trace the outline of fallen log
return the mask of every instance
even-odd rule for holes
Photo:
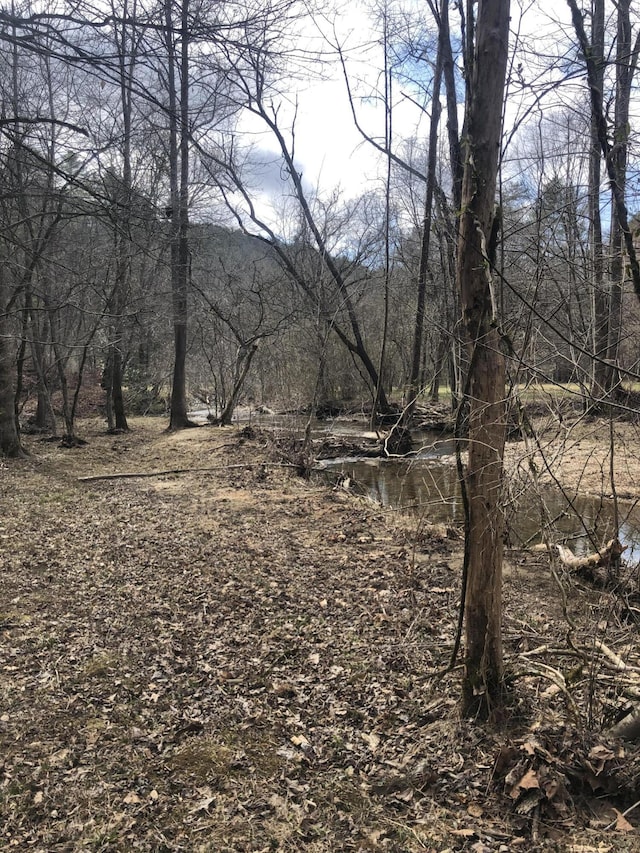
[[[569,568],[576,571],[583,570],[594,569],[598,567],[608,567],[618,560],[622,554],[626,549],[617,538],[609,541],[604,549],[583,557],[578,557],[567,547],[563,545],[556,545],[560,561]]]
[[[621,555],[627,548],[616,538],[610,540],[605,547],[594,553],[581,557],[576,556],[569,548],[563,545],[556,545],[557,552],[561,563],[591,584],[599,588],[610,588],[613,582],[617,582],[617,570]]]

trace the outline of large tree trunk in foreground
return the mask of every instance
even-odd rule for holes
[[[463,711],[484,718],[500,719],[503,702],[503,658],[501,633],[502,599],[503,518],[500,503],[505,433],[505,365],[498,328],[490,259],[497,173],[500,154],[502,109],[508,49],[509,0],[479,0],[475,52],[467,93],[465,140],[467,147],[465,159],[457,271],[463,317],[469,340],[469,456],[466,483],[469,508],[468,543],[469,556],[466,601],[466,652],[463,688]]]
[[[12,359],[8,343],[10,339],[8,335],[3,333],[7,324],[0,307],[0,456],[16,457],[23,456],[24,452],[21,445],[18,432],[15,413],[13,381]]]

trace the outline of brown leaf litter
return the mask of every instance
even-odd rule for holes
[[[598,736],[597,729],[629,701],[603,657],[591,654],[595,632],[635,671],[637,650],[609,595],[571,587],[568,606],[575,627],[569,644],[558,592],[543,557],[513,553],[505,588],[505,643],[509,671],[516,675],[507,731],[492,731],[458,717],[459,670],[444,674],[453,644],[459,592],[460,544],[421,520],[404,519],[321,482],[307,482],[286,466],[267,434],[209,427],[167,435],[158,421],[139,419],[130,435],[107,436],[99,421],[82,423],[83,447],[64,449],[30,439],[28,460],[0,463],[1,598],[0,603],[0,848],[12,851],[383,851],[640,850],[640,813],[627,809],[640,799],[637,748]],[[183,472],[85,482],[80,477],[166,470]],[[559,671],[565,689],[548,676]]]

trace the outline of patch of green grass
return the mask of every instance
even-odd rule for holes
[[[180,775],[190,775],[203,780],[207,780],[214,776],[231,776],[231,764],[233,752],[229,747],[210,738],[193,738],[180,747],[168,760],[169,767]]]
[[[277,755],[277,745],[270,734],[251,729],[235,731],[230,730],[215,737],[203,736],[191,738],[177,749],[167,760],[168,767],[180,776],[190,776],[200,781],[209,781],[216,780],[221,784],[227,779],[236,778],[250,772],[261,778],[269,778],[279,771],[282,759]]]
[[[116,654],[108,652],[104,652],[94,656],[85,666],[83,670],[83,675],[87,678],[101,678],[112,675],[112,673],[122,666],[122,662]]]
[[[61,488],[57,490],[49,489],[45,492],[38,492],[35,497],[37,502],[40,507],[61,507],[77,499],[77,491],[69,488]]]

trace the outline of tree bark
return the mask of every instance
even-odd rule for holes
[[[220,417],[220,424],[224,426],[231,425],[234,411],[238,402],[239,397],[254,356],[258,349],[258,345],[254,343],[239,346],[236,360],[233,387]]]
[[[457,269],[457,277],[463,317],[469,344],[469,457],[466,480],[469,509],[468,540],[469,559],[465,613],[466,619],[466,650],[462,700],[464,713],[495,720],[500,720],[504,702],[502,637],[501,632],[502,601],[503,516],[500,504],[505,434],[505,364],[498,327],[489,245],[493,227],[496,186],[500,152],[502,113],[507,62],[510,0],[481,0],[478,9],[474,57],[467,93],[464,140],[466,145]]]
[[[609,302],[604,283],[604,253],[600,207],[601,161],[602,155],[599,142],[597,122],[592,110],[590,125],[589,184],[589,230],[593,291],[593,347],[596,358],[593,364],[591,396],[597,401],[601,398],[606,388],[610,386],[607,366],[605,362],[608,344],[609,312]],[[603,92],[604,84],[604,0],[593,0],[591,46],[594,68],[594,82]]]
[[[171,0],[166,0],[166,35],[168,52],[170,177],[171,195],[171,280],[173,311],[174,345],[174,365],[170,409],[170,430],[176,430],[195,425],[188,419],[186,392],[186,363],[188,319],[189,246],[188,241],[189,216],[188,207],[189,163],[189,55],[188,0],[182,0],[180,35],[179,75],[175,74],[178,61],[171,4]],[[180,82],[179,105],[178,100],[178,77]]]
[[[619,157],[624,150],[625,163],[629,131],[628,122],[623,126],[618,124],[619,115],[616,111],[616,137],[613,147],[609,142],[602,89],[599,83],[597,65],[592,54],[592,48],[585,32],[583,18],[576,0],[567,0],[571,12],[573,24],[580,46],[585,64],[591,102],[592,117],[607,171],[612,197],[612,207],[615,211],[620,228],[628,260],[632,283],[636,296],[640,301],[640,266],[628,221],[628,214],[625,198],[625,186],[619,182]],[[617,68],[616,82],[618,86],[622,85],[630,87],[636,70],[640,51],[640,33],[638,33],[631,50],[631,40],[629,35],[629,49],[621,61],[619,53],[617,59],[623,63],[623,68]],[[618,5],[618,26],[624,29],[630,27],[629,18],[630,0],[622,0]]]
[[[411,371],[408,392],[408,402],[402,419],[405,426],[409,423],[421,390],[421,372],[427,288],[433,201],[436,176],[438,132],[441,109],[440,104],[440,94],[444,51],[442,26],[441,28],[433,82],[432,105],[430,124],[427,177],[417,287],[416,314],[412,350]],[[448,41],[449,35],[447,30],[446,36]]]
[[[20,441],[15,409],[13,374],[13,360],[9,345],[11,338],[5,311],[5,302],[2,298],[2,284],[0,280],[0,455],[10,457],[20,457],[25,455]]]

